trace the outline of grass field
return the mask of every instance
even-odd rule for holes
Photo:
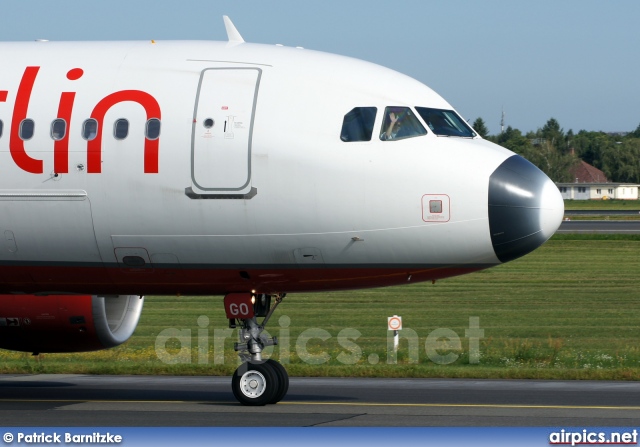
[[[640,210],[640,200],[564,200],[565,210],[588,210],[592,209],[603,210]]]
[[[274,350],[273,358],[281,359],[291,375],[310,376],[443,377],[597,379],[640,380],[640,236],[558,235],[535,252],[519,260],[478,273],[431,283],[409,284],[399,287],[347,292],[288,295],[268,326],[270,333],[279,337],[283,343]],[[232,373],[238,362],[232,347],[234,338],[226,327],[221,297],[148,297],[138,329],[126,344],[111,350],[70,355],[46,354],[37,357],[4,351],[0,355],[0,372],[55,373],[220,375]],[[402,315],[404,328],[396,363],[388,363],[387,316]],[[474,355],[469,355],[469,340],[465,335],[472,317],[477,317],[484,336],[479,342],[479,360],[474,364]],[[459,350],[454,342],[447,347],[441,335],[460,340]],[[428,353],[425,346],[429,335],[432,352]]]
[[[567,216],[570,220],[575,221],[593,221],[597,220],[612,221],[636,221],[640,220],[640,214],[630,215],[612,215],[604,213],[603,214],[591,215],[573,215]]]

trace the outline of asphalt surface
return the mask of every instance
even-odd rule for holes
[[[573,233],[582,234],[596,233],[605,234],[640,234],[640,221],[617,221],[595,220],[590,220],[588,221],[563,221],[559,229],[556,233],[561,234]]]
[[[508,380],[291,378],[289,393],[280,404],[261,407],[243,407],[235,401],[230,390],[230,377],[220,377],[38,375],[0,375],[0,417],[4,426],[112,426],[263,426],[286,427],[321,426],[637,426],[640,419],[640,382],[539,381]]]

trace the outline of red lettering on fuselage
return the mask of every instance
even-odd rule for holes
[[[154,118],[161,119],[161,114],[160,107],[154,97],[145,92],[137,90],[126,90],[111,94],[100,101],[93,110],[91,118],[98,120],[98,129],[96,138],[88,142],[87,149],[87,173],[101,173],[102,136],[103,124],[104,118],[108,110],[115,105],[122,102],[132,101],[142,105],[146,112],[147,120]],[[145,138],[144,147],[144,173],[158,173],[159,157],[159,140],[150,140]]]
[[[76,93],[74,92],[62,92],[60,100],[57,118],[65,120],[67,131],[62,139],[54,142],[54,172],[59,173],[68,173],[69,159],[69,140],[71,124],[72,111]],[[78,80],[84,73],[82,69],[76,68],[71,70],[67,74],[67,78],[72,81]]]
[[[62,139],[54,142],[54,172],[59,173],[68,173],[69,157],[68,158],[69,148],[69,138],[70,134],[69,130],[71,125],[71,117],[75,96],[75,92],[63,92],[61,95],[58,112],[58,118],[65,120],[67,127],[67,131]]]
[[[140,104],[144,109],[148,120],[152,118],[161,119],[161,107],[153,96],[143,91],[135,90],[123,90],[111,94],[100,100],[91,113],[91,117],[98,122],[98,130],[96,138],[87,142],[87,173],[101,173],[102,139],[102,133],[105,115],[111,107],[123,102],[134,102]],[[23,140],[20,136],[20,129],[22,122],[26,119],[33,89],[40,67],[32,66],[25,69],[19,85],[13,112],[9,144],[11,156],[18,167],[27,172],[41,175],[44,171],[43,160],[34,159],[27,154]],[[60,96],[57,118],[66,121],[66,132],[63,138],[54,142],[54,173],[69,173],[69,142],[72,113],[77,92],[62,92]],[[151,140],[144,138],[144,173],[159,173],[159,139]],[[76,81],[84,75],[84,71],[78,67],[67,72],[67,78],[71,81]],[[0,93],[0,103],[6,102],[9,92],[3,89]]]
[[[20,137],[19,133],[21,124],[27,117],[28,108],[33,87],[40,67],[27,67],[24,73],[19,86],[13,113],[10,137],[10,152],[15,163],[23,170],[32,173],[38,174],[43,173],[43,161],[31,158],[25,151],[24,142]]]

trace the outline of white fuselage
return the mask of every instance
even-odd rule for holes
[[[381,141],[385,107],[424,107],[453,110],[451,106],[428,87],[395,71],[354,59],[300,49],[264,45],[211,42],[72,42],[1,43],[0,116],[4,126],[0,142],[0,287],[0,293],[53,293],[218,294],[255,289],[262,293],[371,287],[447,277],[500,264],[492,243],[488,210],[490,176],[514,153],[479,138],[437,137],[421,119],[427,134],[396,141]],[[371,141],[344,142],[340,137],[344,116],[355,107],[375,107],[377,112]],[[546,241],[561,222],[561,205],[545,185],[551,217],[540,218]],[[51,122],[61,117],[68,121],[66,143],[52,140]],[[99,124],[97,140],[83,139],[84,121],[93,117]],[[151,119],[160,119],[161,131],[158,140],[145,139],[145,125]],[[36,127],[31,139],[20,139],[20,121],[31,119]],[[114,123],[125,118],[129,126],[127,138],[114,138]],[[435,214],[428,209],[432,200],[442,204]]]

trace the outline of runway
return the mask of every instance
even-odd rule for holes
[[[555,234],[565,234],[569,233],[586,234],[592,233],[607,234],[640,234],[640,221],[616,221],[594,220],[589,220],[587,221],[563,221],[559,229]]]
[[[241,426],[245,427],[368,426],[636,426],[640,416],[640,382],[541,381],[510,380],[291,378],[289,393],[282,403],[263,407],[244,407],[236,403],[230,391],[230,377],[39,375],[0,375],[0,417],[4,426],[90,426],[103,427],[126,426]]]

